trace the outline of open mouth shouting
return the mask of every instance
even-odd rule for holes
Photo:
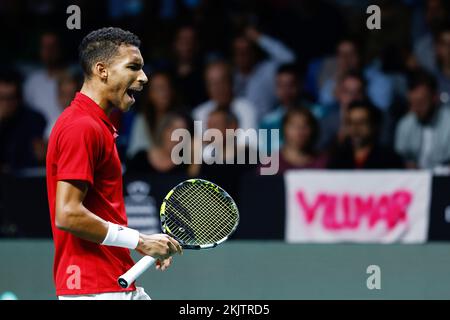
[[[130,87],[126,90],[126,94],[133,104],[135,101],[134,93],[142,90],[142,86],[138,87]]]

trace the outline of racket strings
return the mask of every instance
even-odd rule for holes
[[[198,225],[200,221],[192,220],[187,220],[184,216],[173,214],[173,212],[170,220],[168,224],[171,232],[178,238],[182,240],[188,244],[193,244],[195,243],[204,244],[206,240],[204,235]],[[186,225],[192,226],[193,230],[190,234],[186,233]],[[180,205],[174,201],[171,201],[171,203],[174,207],[175,210],[178,210]],[[184,207],[187,205],[184,203],[180,204]],[[194,210],[196,208],[191,208]]]
[[[207,218],[211,218],[210,212],[217,212],[222,210],[226,213],[230,213],[229,209],[230,203],[225,203],[225,197],[221,194],[211,190],[212,189],[208,188],[204,192],[209,192],[209,196],[215,198],[210,201],[205,201],[203,210],[197,211],[201,214],[205,215],[205,217],[201,216],[195,216],[200,219]],[[223,215],[216,214],[214,216],[218,221],[222,225],[226,225],[226,223],[230,217]],[[222,205],[221,207],[218,207],[218,203]],[[204,199],[207,199],[206,195]],[[205,187],[206,186],[200,186]]]
[[[217,218],[216,230],[214,230],[219,238],[221,239],[225,237],[233,230],[234,224],[229,222],[235,221],[235,218],[233,218],[233,210],[230,210],[230,206],[234,206],[234,202],[230,198],[226,197],[221,193],[215,191],[205,186],[201,186],[207,189],[215,199],[222,205],[221,210],[224,214],[217,214],[215,217]],[[207,209],[213,211],[215,208],[214,204],[211,200],[211,202],[207,202]],[[206,214],[209,212],[205,209],[204,213]],[[221,230],[226,230],[227,232],[222,233]],[[218,228],[222,226],[219,230]]]
[[[221,239],[212,239],[212,237],[223,238],[228,234],[221,234],[221,232],[216,232],[213,229],[215,225],[219,225],[224,223],[223,219],[218,220],[211,219],[211,216],[217,218],[222,216],[217,215],[217,204],[216,207],[211,206],[211,202],[206,202],[202,203],[194,200],[198,200],[198,193],[196,193],[197,197],[192,197],[192,200],[190,197],[184,196],[180,193],[181,202],[185,207],[192,206],[193,212],[198,213],[194,217],[193,221],[191,221],[192,225],[197,227],[194,232],[196,236],[195,239],[191,239],[191,243],[193,241],[197,243],[207,243],[216,241]],[[201,224],[205,224],[203,228],[199,228]],[[204,232],[204,230],[210,230],[209,233]],[[210,196],[216,196],[213,192]],[[198,206],[199,203],[203,204],[203,206]],[[208,226],[204,223],[209,221]],[[217,196],[215,200],[220,200]],[[226,226],[222,229],[227,230]],[[183,238],[189,238],[187,235]],[[171,203],[175,205],[174,201]],[[189,224],[189,221],[185,222]]]
[[[229,208],[227,204],[223,202],[223,196],[215,191],[211,191],[208,187],[204,191],[209,194],[204,195],[197,193],[198,197],[200,197],[202,201],[197,201],[196,204],[198,204],[196,209],[200,209],[194,212],[201,214],[193,217],[195,218],[202,219],[207,217],[211,218],[210,212],[216,212],[221,210],[218,210],[223,208],[224,212],[229,212]],[[222,215],[214,215],[213,217],[221,219]],[[185,196],[181,199],[185,199],[189,200],[191,198]],[[221,208],[219,207],[217,201],[224,207]],[[213,197],[208,201],[206,201],[208,197]],[[198,187],[204,187],[203,185]],[[193,197],[191,200],[195,200]],[[190,205],[188,202],[186,205]],[[200,215],[206,215],[204,217]],[[218,222],[224,222],[223,220]]]
[[[166,223],[171,233],[179,239],[187,244],[209,244],[219,241],[229,235],[234,229],[238,220],[238,212],[233,200],[221,192],[203,183],[188,183],[179,187],[166,202]]]

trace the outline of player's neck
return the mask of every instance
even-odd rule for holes
[[[96,103],[104,110],[107,115],[109,115],[113,108],[106,98],[104,94],[99,90],[98,89],[93,87],[89,82],[84,82],[80,92],[85,95],[91,99]]]

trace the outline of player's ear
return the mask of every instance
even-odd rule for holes
[[[103,62],[97,62],[94,66],[94,68],[93,73],[100,78],[102,82],[106,82],[106,81],[108,77],[108,71],[105,63]]]

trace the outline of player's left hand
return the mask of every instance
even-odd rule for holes
[[[164,271],[171,265],[173,258],[172,256],[168,258],[163,260],[159,259],[156,262],[156,269],[159,270]]]

